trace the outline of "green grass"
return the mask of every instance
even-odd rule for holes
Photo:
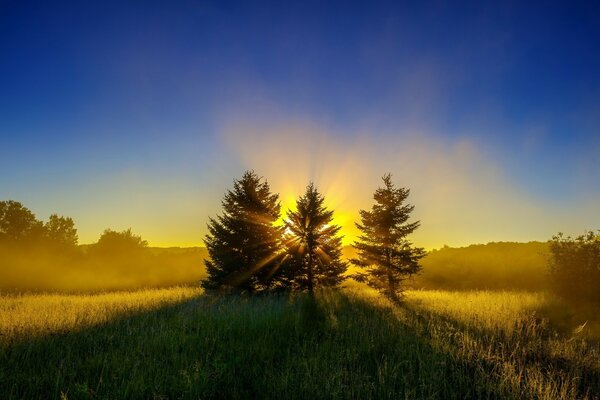
[[[78,399],[165,398],[333,398],[380,399],[549,398],[598,398],[600,382],[597,347],[591,343],[559,336],[534,318],[528,309],[544,299],[531,298],[524,300],[519,308],[517,299],[508,294],[496,298],[492,292],[469,300],[484,302],[493,314],[494,304],[511,310],[498,316],[503,322],[495,325],[483,307],[472,307],[461,314],[451,307],[435,307],[442,301],[469,301],[447,292],[412,292],[403,306],[398,307],[370,294],[336,291],[320,293],[315,301],[307,297],[212,298],[189,292],[168,296],[165,291],[149,291],[144,295],[153,306],[126,307],[108,295],[102,317],[95,322],[88,314],[102,309],[78,306],[77,296],[65,297],[62,312],[78,315],[81,324],[70,324],[63,330],[56,323],[46,330],[38,323],[33,331],[19,318],[5,319],[0,340],[0,397],[35,399],[59,398]],[[17,314],[32,302],[25,296],[0,299],[0,311]],[[20,329],[7,329],[20,320]]]

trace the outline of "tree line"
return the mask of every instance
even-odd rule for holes
[[[28,208],[17,200],[0,201],[0,292],[43,292],[54,291],[74,293],[166,287],[177,285],[198,285],[205,275],[203,261],[206,257],[206,248],[149,248],[147,241],[129,229],[121,230],[105,229],[96,241],[90,244],[79,244],[77,228],[72,218],[55,214],[43,222]]]
[[[535,265],[533,272],[547,277],[539,280],[537,289],[546,290],[546,280],[554,293],[568,300],[600,302],[600,234],[590,231],[576,237],[557,235],[548,242],[539,244],[539,251],[530,246],[517,252],[513,246],[497,244],[496,252],[478,254],[478,246],[433,252],[423,262],[424,250],[413,245],[407,238],[419,227],[419,221],[409,222],[414,207],[407,202],[410,190],[394,186],[390,174],[383,176],[383,185],[373,193],[373,203],[369,209],[359,211],[360,220],[356,225],[361,233],[353,245],[355,256],[347,262],[342,257],[340,227],[334,224],[334,211],[326,208],[324,197],[312,183],[297,200],[295,209],[282,212],[278,194],[272,192],[266,180],[248,170],[224,195],[221,215],[210,219],[205,243],[208,257],[199,252],[156,251],[148,248],[148,243],[129,229],[122,232],[106,229],[95,244],[79,246],[77,230],[72,218],[53,213],[46,221],[38,220],[33,212],[19,202],[12,200],[0,201],[0,290],[17,289],[26,282],[25,290],[59,287],[75,291],[78,286],[98,289],[151,287],[198,282],[204,275],[201,265],[203,258],[208,276],[200,284],[209,292],[234,292],[251,294],[276,291],[313,291],[319,287],[336,287],[349,277],[367,284],[392,299],[400,298],[406,278],[417,273],[425,266],[429,271],[425,276],[428,288],[456,289],[461,287],[482,289],[507,288],[507,275],[500,270],[498,281],[494,283],[493,264],[510,263],[510,270],[523,270],[515,279],[527,279],[525,265]],[[356,265],[358,272],[349,275],[348,264]],[[477,278],[485,275],[487,281]]]
[[[35,251],[43,248],[49,251],[56,250],[63,253],[78,251],[78,231],[72,218],[53,214],[45,221],[38,220],[34,213],[20,202],[12,200],[6,201],[0,201],[0,246],[6,249],[10,248],[14,250]],[[98,241],[89,249],[91,253],[105,255],[119,253],[135,253],[147,247],[147,241],[136,235],[129,229],[119,232],[107,228],[101,235]]]
[[[78,240],[77,230],[72,219],[73,218],[60,216],[57,214],[52,214],[46,222],[39,221],[33,213],[19,202],[12,200],[0,201],[0,244],[7,246],[24,248],[35,246],[46,245],[62,249],[69,249],[77,246]]]
[[[223,197],[221,215],[209,220],[205,243],[210,257],[205,261],[208,277],[201,283],[205,290],[213,292],[235,292],[251,294],[285,290],[313,292],[317,287],[336,287],[347,278],[348,263],[342,259],[342,238],[339,234],[340,227],[333,223],[334,211],[325,207],[325,199],[313,183],[309,183],[304,193],[297,198],[295,210],[288,210],[283,218],[278,194],[272,192],[267,181],[252,171],[247,171]],[[383,175],[383,186],[377,189],[373,195],[374,203],[370,210],[360,210],[360,223],[355,224],[362,234],[354,244],[357,254],[350,262],[360,268],[361,272],[354,274],[354,278],[378,290],[389,298],[397,300],[403,291],[403,280],[420,270],[419,260],[425,255],[425,251],[411,243],[408,238],[419,226],[419,221],[409,222],[413,206],[406,203],[410,190],[405,188],[397,188],[392,181],[391,174]]]

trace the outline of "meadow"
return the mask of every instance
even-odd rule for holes
[[[0,391],[2,399],[25,398],[29,399],[200,398],[376,398],[443,399],[488,398],[587,399],[600,398],[600,367],[598,343],[585,327],[579,332],[555,328],[549,311],[561,306],[545,294],[525,292],[491,292],[409,291],[401,305],[392,304],[372,291],[356,285],[339,290],[319,291],[316,297],[273,295],[252,298],[204,296],[197,288],[175,288],[89,295],[48,295],[40,294],[6,295],[0,298]]]

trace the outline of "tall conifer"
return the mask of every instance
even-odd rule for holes
[[[373,197],[375,202],[370,211],[360,210],[361,223],[356,223],[357,227],[362,233],[353,245],[359,256],[351,262],[362,268],[364,272],[359,272],[354,276],[356,280],[363,282],[376,289],[392,300],[398,300],[403,290],[402,282],[409,276],[418,272],[421,268],[418,261],[425,255],[425,251],[421,248],[414,247],[407,237],[415,231],[420,225],[420,221],[408,222],[414,206],[405,203],[409,195],[409,189],[403,188],[396,188],[392,182],[390,173],[382,177],[384,185],[376,190]]]
[[[286,230],[285,241],[287,248],[286,260],[279,275],[279,280],[283,286],[296,290],[306,290],[312,294],[316,286],[325,286],[329,287],[339,285],[345,278],[343,274],[347,268],[347,264],[341,260],[341,238],[338,234],[341,227],[332,224],[333,212],[324,206],[324,198],[311,183],[307,188],[305,194],[296,201],[296,211],[289,211],[285,226]]]
[[[268,183],[252,171],[247,171],[240,180],[235,181],[233,188],[226,193],[222,202],[223,213],[214,219],[210,219],[205,243],[209,254],[209,259],[205,261],[208,277],[201,285],[207,290],[218,291],[232,291],[254,293],[270,289],[272,282],[271,278],[274,268],[278,267],[278,258],[281,253],[282,228],[275,225],[280,216],[279,195],[271,193]]]

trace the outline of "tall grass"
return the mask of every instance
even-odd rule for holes
[[[354,290],[320,292],[315,300],[304,296],[269,296],[254,298],[212,298],[190,289],[178,288],[171,291],[162,290],[92,296],[19,296],[0,299],[3,318],[0,347],[0,398],[37,398],[127,398],[408,398],[412,399],[519,398],[559,399],[598,398],[600,377],[596,346],[588,341],[560,335],[535,311],[549,301],[539,294],[496,293],[409,292],[403,305],[393,305],[371,292]]]
[[[400,313],[421,337],[425,337],[439,349],[467,362],[479,364],[482,372],[481,379],[498,387],[499,391],[510,397],[553,399],[598,398],[600,394],[600,361],[597,342],[583,331],[577,333],[559,334],[551,324],[547,311],[549,307],[556,307],[556,301],[544,294],[516,292],[473,292],[467,293],[432,291],[414,291],[408,293],[405,306]]]
[[[199,288],[181,287],[168,289],[153,289],[130,292],[114,292],[92,295],[33,294],[17,295],[5,295],[0,298],[0,345],[19,340],[29,340],[36,337],[52,334],[67,333],[87,327],[109,323],[115,319],[129,316],[140,312],[157,309],[168,305],[182,302],[198,296],[201,292]]]

